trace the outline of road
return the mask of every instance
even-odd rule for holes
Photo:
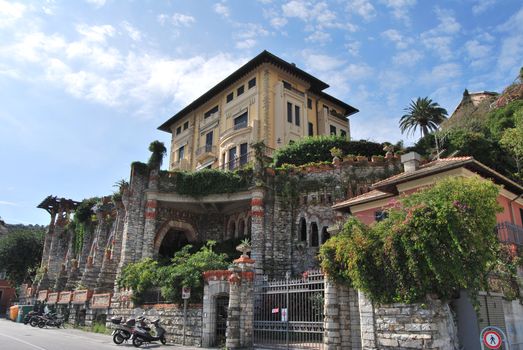
[[[83,350],[95,350],[114,349],[127,350],[136,349],[130,342],[119,345],[114,344],[110,335],[106,335],[91,333],[75,329],[35,328],[18,323],[15,323],[5,319],[0,319],[0,350],[62,350],[66,349]],[[163,347],[159,343],[141,347],[147,349],[159,349]],[[169,349],[183,349],[187,350],[195,348],[167,345]]]

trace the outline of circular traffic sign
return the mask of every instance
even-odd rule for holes
[[[499,333],[493,330],[492,330],[485,332],[483,335],[483,342],[486,347],[490,349],[498,349],[500,348],[502,343],[502,339]]]

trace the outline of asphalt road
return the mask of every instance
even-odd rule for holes
[[[75,329],[37,328],[17,323],[4,319],[0,319],[0,350],[99,350],[97,349],[128,350],[135,349],[131,342],[118,345],[114,344],[110,335],[106,335],[91,333]],[[165,347],[173,349],[192,349],[188,347],[180,347],[172,345],[163,346],[155,343],[141,347],[147,349],[160,349]]]

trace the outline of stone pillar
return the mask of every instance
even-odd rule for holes
[[[265,191],[263,187],[256,187],[251,190],[252,197],[251,202],[251,242],[252,250],[251,254],[252,258],[255,262],[255,271],[257,275],[263,275],[265,240],[265,212],[264,201]]]
[[[377,349],[376,338],[375,320],[374,307],[371,300],[364,295],[361,291],[358,291],[358,299],[359,303],[360,319],[361,339],[362,349],[369,350],[373,350]]]
[[[54,232],[56,213],[55,211],[51,211],[51,220],[46,233],[45,237],[43,250],[42,257],[41,267],[43,267],[47,266],[49,257],[49,252],[52,239]]]
[[[145,212],[145,220],[143,238],[142,258],[152,258],[154,254],[154,241],[156,234],[156,225],[157,211],[158,203],[156,199],[148,199],[146,203]],[[148,190],[154,192],[158,190],[159,169],[152,169],[150,172],[148,186]]]
[[[144,192],[147,185],[148,177],[148,169],[142,169],[143,166],[133,164],[131,170],[130,184],[128,189],[125,190],[123,196],[123,203],[125,207],[125,216],[123,230],[121,255],[117,272],[117,278],[122,270],[121,269],[129,263],[137,261],[141,258],[141,244],[144,226]],[[115,286],[115,292],[119,291]]]
[[[254,267],[255,261],[251,259],[246,255],[242,255],[240,258],[235,260],[233,267],[230,268],[231,274],[228,279],[230,286],[228,315],[226,337],[226,349],[251,348],[253,343],[254,298]]]
[[[340,319],[340,307],[338,299],[338,292],[337,285],[331,279],[327,278],[325,282],[324,303],[324,350],[341,350]]]
[[[227,318],[226,343],[226,349],[236,349],[240,348],[240,301],[241,298],[240,293],[240,271],[236,271],[235,272],[236,268],[232,268],[233,273],[231,275],[228,280],[230,285],[229,304]]]

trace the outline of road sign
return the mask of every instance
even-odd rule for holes
[[[493,330],[489,330],[489,331],[483,333],[483,343],[487,348],[492,349],[498,349],[500,348],[502,343],[502,339],[501,335],[497,332]]]
[[[188,287],[182,287],[182,299],[190,299],[191,291],[192,290]]]
[[[281,321],[283,322],[287,322],[288,320],[288,309],[286,308],[282,308],[281,311]]]

